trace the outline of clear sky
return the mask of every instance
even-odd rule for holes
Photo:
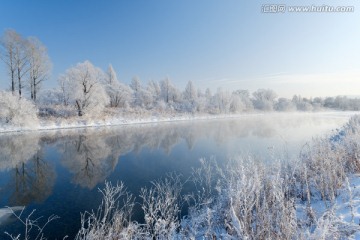
[[[34,1],[0,0],[0,30],[2,35],[5,29],[12,28],[24,36],[36,36],[47,46],[53,65],[52,77],[46,84],[47,88],[55,86],[58,76],[68,68],[81,61],[88,60],[105,70],[110,62],[114,66],[121,81],[128,83],[133,76],[138,75],[143,82],[150,80],[160,80],[167,76],[179,87],[183,88],[188,80],[192,80],[197,87],[215,89],[220,86],[229,90],[246,89],[253,91],[259,88],[271,88],[281,96],[290,97],[294,94],[300,94],[304,96],[360,95],[360,0],[315,0],[311,1],[291,0],[274,1],[262,0],[120,0],[116,1],[106,0],[38,0]],[[261,13],[261,7],[267,3],[284,3],[288,5],[313,5],[354,6],[356,10],[352,13]],[[4,64],[0,62],[0,88],[9,87]]]

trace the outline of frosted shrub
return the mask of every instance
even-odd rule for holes
[[[9,92],[1,91],[0,94],[0,123],[4,124],[7,126],[30,128],[30,129],[35,127],[39,125],[37,114],[37,109],[33,103],[23,98],[19,98],[19,97]]]
[[[229,200],[228,215],[228,231],[230,235],[235,236],[241,239],[290,239],[294,237],[297,231],[294,199],[286,197],[286,187],[287,183],[281,175],[281,170],[278,166],[272,169],[266,169],[264,163],[256,163],[252,157],[246,158],[239,158],[230,165],[228,170],[226,184],[227,188],[226,190]]]
[[[302,171],[307,170],[306,174],[303,173],[299,174],[308,184],[310,189],[311,195],[315,195],[318,191],[321,195],[321,199],[333,201],[337,195],[337,191],[342,185],[346,175],[344,167],[346,153],[344,148],[340,145],[335,146],[327,139],[314,139],[311,146],[308,149],[302,156],[302,159],[304,166],[298,170]]]
[[[81,228],[76,236],[76,240],[86,239],[86,240],[109,239],[131,239],[138,232],[137,228],[137,224],[131,222],[131,216],[134,203],[133,197],[127,193],[123,183],[118,184],[114,186],[110,183],[106,181],[104,190],[99,190],[103,196],[103,200],[97,212],[87,212],[81,215]],[[122,206],[120,209],[118,206],[119,201],[122,201]]]
[[[182,184],[178,175],[171,175],[164,179],[153,182],[153,186],[149,189],[145,188],[141,190],[140,197],[143,200],[142,207],[145,217],[145,224],[144,229],[146,237],[153,239],[170,239],[174,238],[180,225],[179,218],[181,203],[179,202],[180,198],[180,193],[182,189]]]

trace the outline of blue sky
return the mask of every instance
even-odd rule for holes
[[[47,46],[53,65],[52,77],[44,86],[48,88],[55,86],[58,76],[68,68],[79,62],[87,60],[104,69],[111,63],[117,72],[120,80],[127,84],[135,74],[144,82],[151,80],[160,80],[168,76],[179,87],[184,87],[187,81],[192,80],[197,87],[214,89],[221,87],[231,90],[246,89],[253,91],[259,88],[272,88],[281,96],[290,97],[294,94],[300,94],[304,96],[360,95],[360,2],[351,0],[313,1],[290,0],[281,2],[290,5],[348,5],[355,6],[354,13],[297,13],[269,14],[261,13],[261,6],[272,1],[263,0],[255,1],[225,0],[181,0],[167,1],[163,0],[105,1],[98,0],[58,1],[39,0],[33,1],[2,0],[0,4],[0,30],[2,34],[7,27],[14,29],[24,36],[36,36]],[[6,88],[8,83],[4,64],[0,63],[0,88]]]

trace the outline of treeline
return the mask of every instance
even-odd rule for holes
[[[6,30],[1,39],[1,59],[5,64],[9,77],[10,91],[0,93],[0,107],[7,110],[0,114],[0,119],[11,122],[12,115],[20,114],[15,104],[21,99],[23,105],[27,98],[34,103],[41,116],[69,117],[74,116],[91,116],[101,114],[105,111],[140,112],[146,111],[160,113],[196,113],[225,114],[247,112],[256,110],[265,111],[314,111],[326,108],[341,110],[360,110],[360,99],[354,99],[343,96],[322,98],[306,98],[296,95],[291,99],[279,98],[273,90],[267,89],[260,89],[252,93],[242,89],[231,91],[219,88],[214,93],[208,88],[204,90],[196,87],[192,81],[187,82],[185,89],[180,89],[168,78],[158,81],[142,82],[137,76],[132,79],[130,84],[126,84],[119,81],[114,69],[110,64],[106,72],[87,61],[76,64],[59,77],[57,87],[49,90],[42,90],[42,82],[50,78],[51,62],[46,47],[35,37],[24,38],[13,30]],[[14,100],[16,103],[7,103]],[[4,112],[8,112],[6,117]]]

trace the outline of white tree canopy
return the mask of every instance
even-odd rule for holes
[[[102,83],[104,81],[105,75],[102,70],[96,67],[89,61],[82,62],[84,63],[79,63],[74,67],[67,70],[65,74],[61,76],[60,82],[65,86],[66,91],[70,91],[71,92],[66,92],[66,96],[68,96],[71,103],[75,108],[79,116],[88,115],[95,115],[103,111],[104,107],[109,104],[109,98]]]
[[[277,96],[275,92],[273,90],[269,89],[259,89],[253,93],[254,99],[254,106],[259,109],[262,110],[268,111],[272,111],[274,107],[274,102]]]

